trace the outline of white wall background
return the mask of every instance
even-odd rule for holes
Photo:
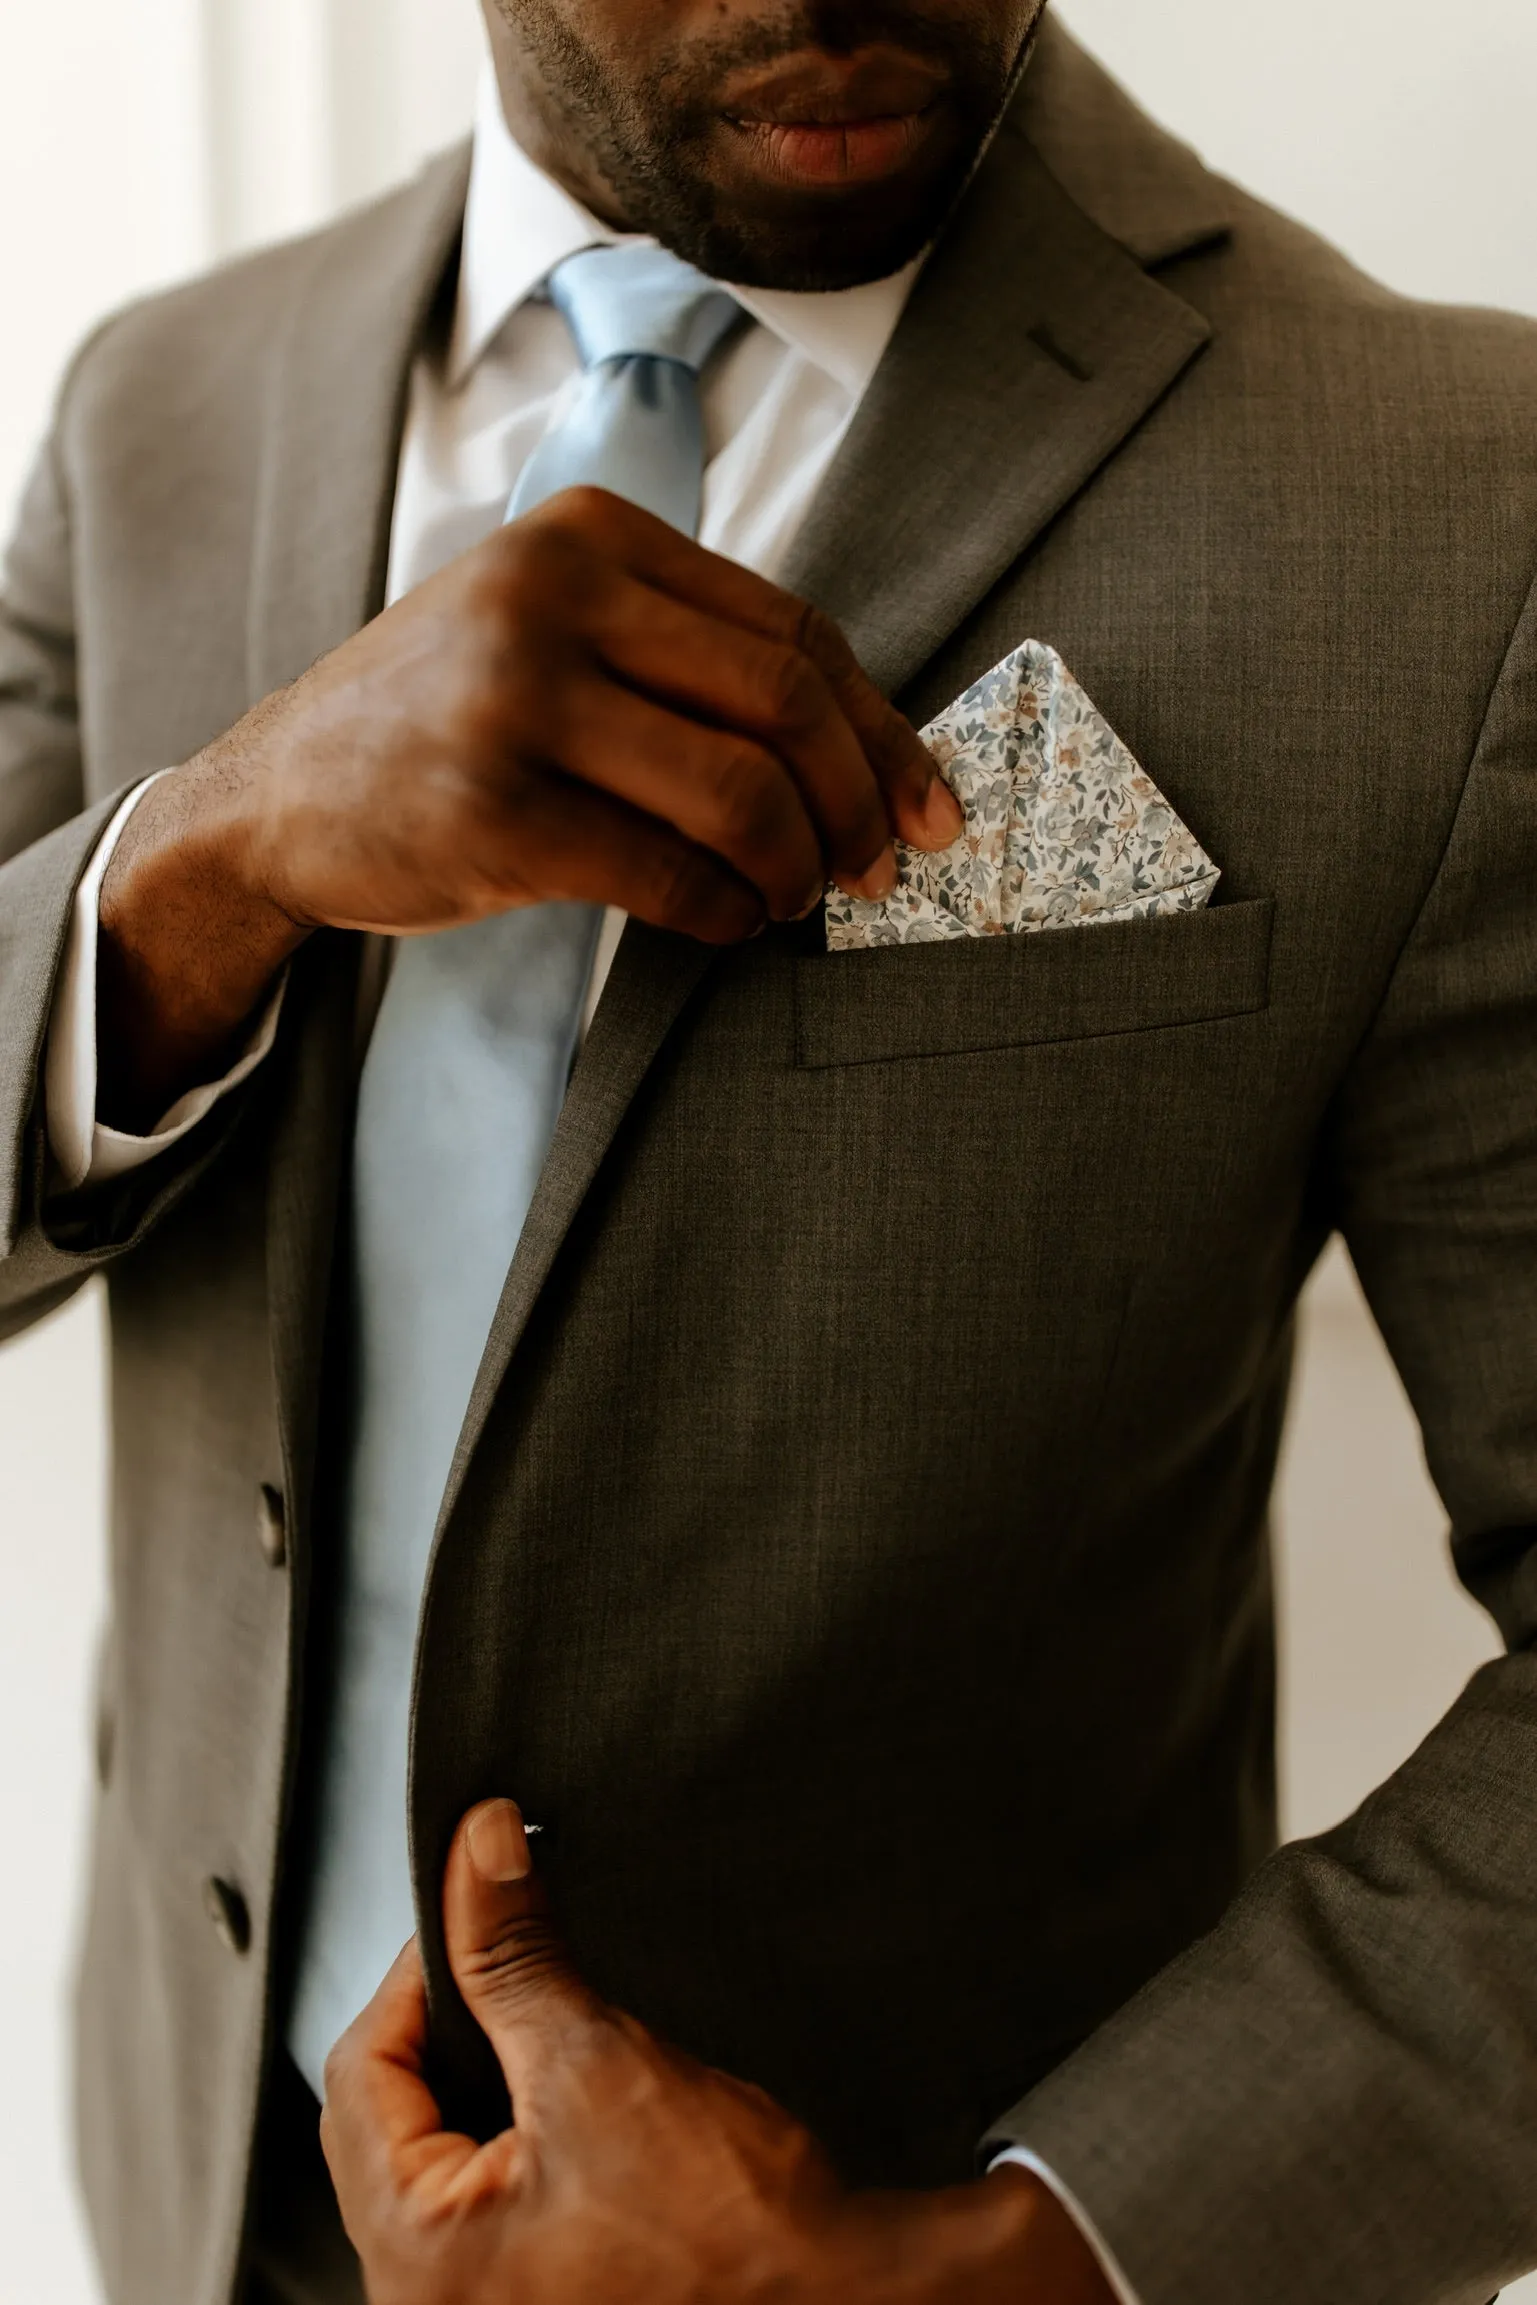
[[[0,266],[8,322],[0,343],[0,513],[7,512],[66,352],[96,315],[127,296],[256,240],[303,227],[396,176],[465,123],[480,48],[470,0],[36,0],[6,0],[0,18]],[[1378,275],[1411,293],[1537,309],[1537,179],[1530,154],[1537,15],[1529,0],[1260,0],[1058,0],[1061,12],[1150,106],[1228,171],[1328,233]],[[0,2305],[94,2305],[97,2295],[74,2204],[65,2121],[65,2004],[86,1793],[85,1689],[99,1602],[104,1438],[100,1314],[91,1296],[0,1354],[0,1524],[5,1600],[0,1622],[0,1968],[6,1989],[6,2087],[0,2091]],[[1410,1414],[1338,1258],[1312,1289],[1280,1513],[1287,1813],[1293,1831],[1332,1821],[1409,1750],[1493,1644],[1487,1626],[1452,1584]]]

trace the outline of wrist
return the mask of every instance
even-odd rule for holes
[[[264,889],[254,864],[254,843],[244,820],[242,783],[214,749],[155,782],[131,816],[107,868],[100,894],[97,958],[98,1114],[111,1124],[140,1134],[188,1087],[205,1078],[265,999],[272,982],[309,931],[286,914]]]
[[[977,2182],[926,2193],[855,2196],[850,2204],[849,2238],[853,2271],[841,2293],[863,2305],[1115,2305],[1115,2295],[1082,2231],[1048,2186],[1027,2169],[1010,2167]]]

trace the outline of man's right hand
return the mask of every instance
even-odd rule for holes
[[[218,1062],[296,946],[320,925],[411,935],[457,926],[515,906],[561,897],[615,905],[651,924],[724,945],[807,911],[828,879],[870,897],[894,884],[893,834],[922,849],[946,847],[961,829],[961,812],[908,722],[876,692],[833,623],[816,610],[610,494],[578,489],[552,499],[445,568],[145,795],[109,866],[101,900],[99,1115],[114,1126],[140,1130]]]

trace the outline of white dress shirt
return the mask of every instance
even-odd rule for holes
[[[456,309],[446,349],[424,352],[414,366],[396,487],[386,595],[391,603],[496,529],[527,456],[563,412],[581,370],[566,324],[541,291],[553,267],[582,248],[625,238],[600,222],[524,155],[505,124],[494,82],[486,79],[478,107]],[[904,308],[921,260],[887,280],[827,294],[732,288],[749,317],[700,378],[707,455],[699,541],[773,579],[847,430]],[[279,983],[231,1072],[185,1094],[143,1138],[105,1127],[96,1118],[96,942],[100,884],[122,829],[153,777],[124,798],[80,885],[50,1025],[45,1072],[47,1125],[56,1187],[73,1191],[123,1174],[171,1146],[262,1061],[272,1046],[283,990]],[[1081,2204],[1034,2154],[1016,2147],[993,2160],[1027,2166],[1052,2187],[1092,2245],[1121,2305],[1138,2305],[1134,2293]],[[589,1021],[623,928],[623,915],[609,913],[586,998]]]

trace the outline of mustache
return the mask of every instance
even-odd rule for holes
[[[711,92],[727,75],[774,64],[813,48],[840,58],[876,46],[899,50],[944,69],[949,80],[965,89],[996,86],[1012,60],[1005,41],[982,32],[974,21],[945,23],[921,0],[793,0],[785,7],[714,38],[698,33],[654,74],[655,91],[679,108],[707,109]]]

